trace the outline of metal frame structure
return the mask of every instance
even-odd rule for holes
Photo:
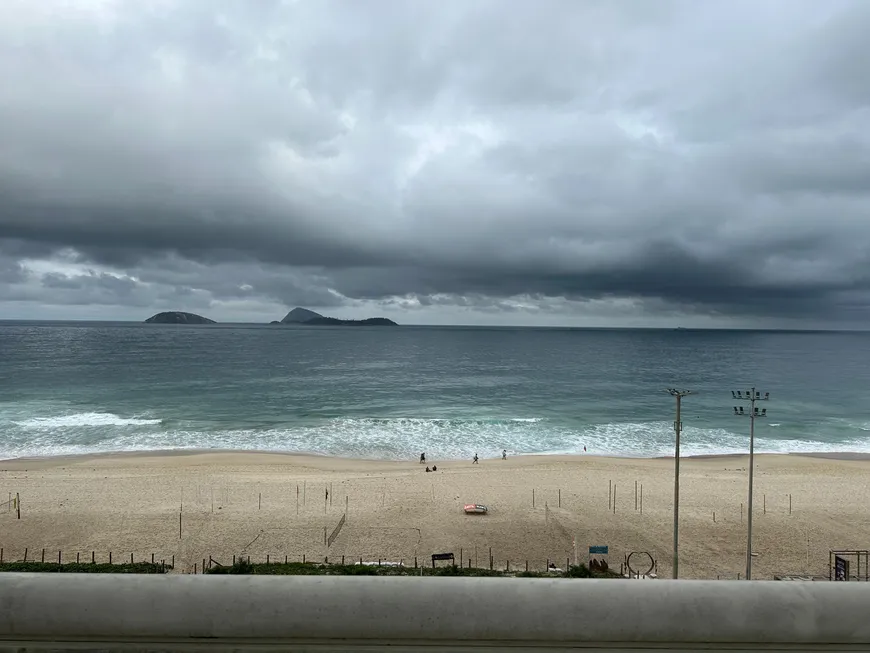
[[[835,566],[834,563],[835,557],[850,558],[857,562],[854,575],[851,572],[846,580],[850,580],[854,579],[858,581],[870,582],[870,550],[829,550],[829,580],[834,581]],[[863,569],[863,578],[862,575],[862,567]]]
[[[755,419],[766,417],[767,409],[759,410],[755,403],[769,400],[769,391],[763,394],[754,387],[744,393],[740,391],[732,391],[732,398],[738,401],[750,401],[748,416],[750,420],[750,434],[748,508],[747,533],[746,565],[745,576],[746,580],[751,580],[752,566],[752,544],[753,510],[754,462]],[[746,416],[743,406],[734,406],[734,416]]]
[[[673,563],[672,576],[674,580],[678,578],[679,561],[678,556],[679,530],[679,501],[680,495],[679,484],[680,462],[680,441],[682,428],[681,415],[681,402],[683,397],[693,394],[691,390],[680,390],[673,388],[669,388],[668,393],[676,399],[676,415],[674,423],[675,437],[675,465],[673,523]]]

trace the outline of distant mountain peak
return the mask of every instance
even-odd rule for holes
[[[144,321],[147,323],[164,324],[215,324],[215,321],[205,317],[187,312],[177,311],[160,312]]]
[[[323,318],[324,316],[313,311],[300,307],[296,307],[289,312],[281,321],[283,323],[303,323],[315,318]]]
[[[397,326],[395,322],[386,318],[379,317],[360,320],[352,320],[327,317],[305,308],[296,307],[287,314],[281,322],[272,322],[272,324],[288,324],[316,326]]]

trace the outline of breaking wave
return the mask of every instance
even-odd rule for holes
[[[8,434],[0,446],[0,457],[5,458],[134,451],[225,449],[305,453],[354,458],[398,460],[415,459],[423,451],[431,459],[464,459],[477,453],[482,457],[496,457],[503,448],[513,454],[581,454],[614,456],[653,457],[673,455],[672,422],[632,422],[593,424],[569,424],[541,417],[479,418],[385,417],[336,417],[262,428],[233,428],[163,419],[148,415],[123,416],[112,412],[70,412],[58,415],[0,417],[0,425]],[[759,428],[755,449],[761,453],[836,452],[870,452],[870,442],[862,433],[864,424],[854,424],[831,440],[788,436],[788,429],[777,424],[776,429]],[[683,432],[681,452],[685,456],[745,453],[748,447],[748,434],[723,429],[686,426]]]

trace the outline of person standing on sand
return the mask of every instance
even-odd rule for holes
[[[426,458],[425,453],[421,453],[419,463],[422,464],[426,462]]]
[[[477,452],[476,454],[475,452],[472,463],[475,464],[479,464],[479,460]]]
[[[502,460],[506,460],[507,453],[505,448],[504,450],[503,448],[502,455]]]

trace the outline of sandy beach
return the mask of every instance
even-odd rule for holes
[[[175,559],[177,572],[190,572],[205,557],[227,565],[235,555],[253,559],[340,560],[427,562],[431,553],[452,552],[466,562],[488,567],[490,548],[497,567],[543,569],[549,559],[562,567],[568,559],[586,560],[589,546],[608,545],[608,563],[615,568],[633,551],[648,551],[657,560],[659,577],[671,577],[673,460],[554,456],[520,457],[498,460],[428,462],[439,466],[437,472],[427,474],[418,462],[385,462],[260,453],[167,453],[0,461],[0,542],[5,560],[39,559],[44,548],[49,562],[61,551],[64,561],[107,559],[111,550],[114,560]],[[754,578],[767,580],[778,574],[828,575],[828,549],[870,548],[870,460],[852,456],[757,455]],[[744,456],[683,459],[681,466],[681,578],[737,578],[745,569],[747,460]],[[484,503],[491,509],[487,516],[466,516],[461,509],[465,503]],[[329,548],[324,543],[324,533],[331,533],[347,509],[347,522]],[[21,518],[6,500],[20,494]],[[608,495],[615,485],[615,512]]]

